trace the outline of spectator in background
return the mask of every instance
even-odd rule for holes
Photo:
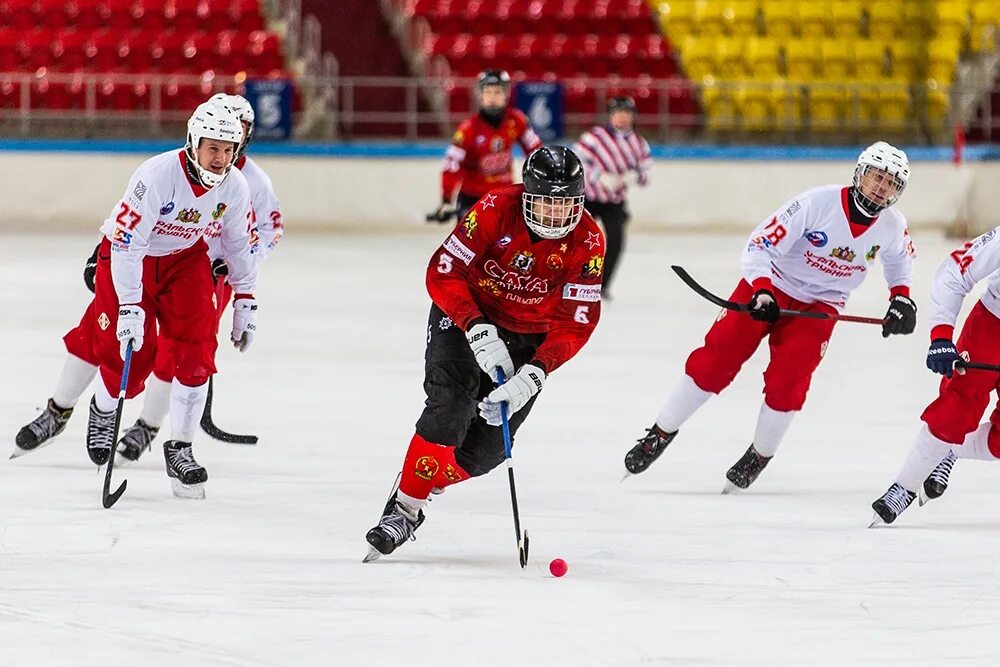
[[[606,125],[596,126],[583,134],[573,148],[584,163],[586,183],[586,208],[604,227],[607,243],[604,270],[603,292],[605,301],[610,299],[610,288],[624,243],[624,227],[629,218],[625,198],[629,185],[635,184],[644,187],[649,183],[652,160],[649,144],[634,131],[636,107],[632,97],[612,97],[608,102],[608,121]]]
[[[527,156],[543,144],[533,130],[527,117],[518,109],[510,106],[510,76],[505,70],[487,69],[480,74],[477,81],[478,111],[458,127],[446,152],[442,175],[442,202],[436,210],[426,216],[427,221],[449,223],[454,216],[462,220],[471,207],[490,190],[513,184],[513,145],[519,143]]]

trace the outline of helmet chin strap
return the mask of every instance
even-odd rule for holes
[[[888,206],[881,206],[875,203],[874,201],[862,194],[859,186],[853,185],[851,189],[852,200],[862,214],[873,218],[881,213]],[[873,211],[871,207],[876,207]]]

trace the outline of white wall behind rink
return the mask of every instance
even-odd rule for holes
[[[289,231],[295,229],[319,232],[398,231],[424,226],[423,215],[438,204],[440,160],[432,159],[375,159],[263,156],[258,161],[272,178],[284,210]],[[699,231],[748,230],[795,193],[816,185],[849,182],[854,162],[826,161],[711,161],[681,160],[656,162],[651,188],[634,189],[629,200],[634,229],[646,231]],[[0,153],[0,197],[0,230],[21,231],[96,230],[122,193],[130,176],[145,156],[137,154],[41,153],[12,151]],[[958,167],[942,162],[917,162],[899,207],[914,228],[957,229],[961,236],[1000,225],[1000,163],[977,162]]]

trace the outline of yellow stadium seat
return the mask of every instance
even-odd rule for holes
[[[933,23],[935,16],[932,4],[924,1],[913,1],[903,3],[903,34],[905,38],[912,40],[925,40],[933,33]]]
[[[821,62],[819,43],[813,39],[789,39],[784,46],[787,78],[794,80],[807,81],[814,79],[821,70]]]
[[[939,0],[935,3],[936,15],[934,22],[936,39],[959,41],[964,38],[969,23],[969,5],[967,0]]]
[[[897,82],[887,82],[880,88],[878,96],[878,110],[877,124],[881,129],[900,132],[906,130],[912,117],[909,87],[905,82],[895,81]]]
[[[775,129],[784,131],[797,130],[802,126],[803,120],[802,86],[798,83],[782,80],[773,82],[771,93],[771,105],[773,110]]]
[[[990,51],[1000,46],[1000,0],[979,0],[972,5],[971,18],[970,46],[973,51],[978,52]]]
[[[724,0],[699,0],[695,5],[695,18],[696,28],[699,34],[707,36],[719,36],[725,31],[726,23],[723,14],[727,4]]]
[[[855,56],[855,78],[861,81],[874,81],[883,78],[887,73],[887,60],[888,52],[886,42],[879,40],[859,40],[854,44]]]
[[[809,87],[809,112],[810,126],[813,131],[823,132],[836,131],[841,128],[847,109],[847,95],[843,85],[826,82],[817,82]]]
[[[820,46],[823,78],[834,81],[850,79],[854,55],[852,49],[854,44],[847,40],[828,39],[821,41]]]
[[[935,39],[928,44],[927,77],[943,84],[950,83],[953,79],[961,47],[960,42],[953,40],[947,40]]]
[[[862,7],[860,3],[852,0],[837,0],[831,3],[832,36],[844,38],[856,38],[861,31]]]
[[[722,82],[709,77],[701,81],[701,102],[707,118],[707,129],[714,131],[725,131],[731,129],[734,124],[734,114],[731,91],[728,82]]]
[[[926,112],[928,123],[933,129],[942,130],[947,130],[950,104],[949,88],[941,86],[929,87],[926,93]]]
[[[832,22],[829,3],[814,1],[798,3],[798,32],[802,37],[817,38],[825,38],[829,32],[829,26]]]
[[[765,0],[762,4],[763,23],[766,35],[777,38],[787,38],[793,35],[795,28],[795,3],[784,0]]]
[[[774,119],[771,86],[764,82],[747,82],[738,84],[734,92],[734,107],[738,114],[741,129],[748,131],[768,131],[774,128]]]
[[[896,41],[889,44],[890,52],[891,71],[894,78],[902,80],[914,81],[921,78],[922,60],[921,49],[914,42]]]
[[[736,38],[721,38],[716,40],[716,53],[717,75],[724,79],[742,79],[746,77],[746,72],[744,68],[744,51],[743,40]]]
[[[866,11],[868,19],[868,34],[870,38],[887,40],[898,36],[901,31],[904,14],[901,3],[889,2],[874,2],[867,5]]]
[[[728,33],[737,37],[749,37],[760,33],[759,25],[760,11],[758,0],[732,0],[724,12]]]
[[[668,0],[657,3],[657,8],[660,19],[661,30],[675,40],[691,34],[695,31],[695,0]]]
[[[773,79],[779,75],[779,50],[777,41],[766,37],[752,37],[746,41],[746,70],[751,78],[759,80]]]
[[[683,48],[681,52],[682,64],[688,77],[695,80],[714,74],[716,69],[715,56],[715,40],[711,38],[703,38],[696,36],[687,36],[683,42]]]

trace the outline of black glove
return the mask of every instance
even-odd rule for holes
[[[754,320],[773,323],[778,321],[780,314],[780,310],[773,293],[768,290],[761,289],[755,292],[748,303],[750,309],[749,314]]]
[[[932,371],[950,378],[955,370],[955,365],[964,359],[958,353],[954,343],[949,339],[936,339],[932,341],[927,354],[926,361],[927,368]],[[959,369],[960,374],[965,371]]]
[[[886,338],[891,335],[905,335],[910,334],[914,331],[916,324],[916,314],[917,308],[915,302],[909,298],[901,295],[894,295],[890,301],[889,307],[885,317],[882,329],[882,336]]]
[[[212,273],[214,278],[223,277],[228,275],[228,267],[223,259],[219,258],[212,261]]]
[[[447,223],[456,216],[457,210],[455,206],[449,201],[443,201],[434,212],[427,214],[426,219],[427,222]]]
[[[95,246],[94,250],[90,257],[87,259],[83,273],[83,277],[86,287],[93,293],[95,293],[95,282],[97,263],[98,246]]]

